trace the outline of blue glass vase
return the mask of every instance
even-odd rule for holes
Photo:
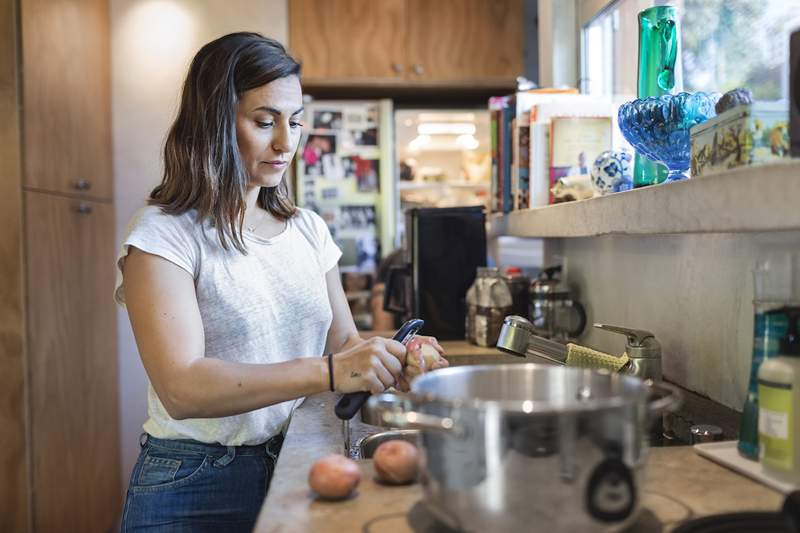
[[[620,107],[618,115],[619,127],[624,137],[635,149],[651,159],[663,163],[668,169],[667,181],[675,181],[688,178],[685,172],[690,166],[690,128],[716,116],[714,106],[721,95],[700,92],[694,93],[682,92],[674,95],[666,94],[627,102]]]

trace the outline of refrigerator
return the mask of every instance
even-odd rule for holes
[[[305,105],[306,131],[296,161],[296,198],[299,206],[311,209],[319,214],[327,224],[335,241],[343,253],[339,265],[341,272],[371,274],[375,272],[382,256],[392,251],[395,247],[397,200],[394,172],[393,106],[391,99],[374,100],[313,101]]]
[[[370,100],[313,100],[305,104],[306,124],[303,141],[295,159],[295,195],[298,205],[316,211],[327,224],[336,243],[344,253],[339,263],[343,284],[356,324],[362,329],[370,329],[372,320],[369,296],[377,278],[380,261],[402,247],[405,230],[404,212],[413,208],[436,208],[484,205],[489,201],[490,169],[488,114],[487,109],[412,109],[396,109],[392,99]]]
[[[307,126],[303,146],[297,159],[297,205],[312,209],[322,216],[344,254],[339,268],[344,272],[372,272],[381,257],[400,247],[405,223],[403,212],[413,207],[461,207],[488,204],[490,185],[490,146],[488,111],[484,109],[395,109],[391,100],[313,101],[306,106]]]

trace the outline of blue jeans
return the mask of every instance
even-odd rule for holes
[[[255,446],[228,446],[206,444],[191,440],[174,440],[160,439],[144,434],[141,442],[142,449],[132,472],[126,498],[121,525],[121,533],[138,532],[251,532],[267,492],[283,439],[280,435],[272,438],[266,444]]]

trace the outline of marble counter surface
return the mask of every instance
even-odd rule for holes
[[[363,478],[355,496],[340,502],[328,502],[316,499],[307,484],[308,471],[312,463],[325,455],[343,452],[342,423],[334,416],[333,409],[338,395],[327,393],[308,398],[293,416],[268,495],[260,514],[255,531],[261,533],[334,533],[358,531],[388,533],[440,533],[448,531],[433,519],[421,503],[422,489],[419,484],[396,487],[381,485],[375,481],[372,460],[359,460]],[[644,511],[631,532],[668,531],[686,519],[717,513],[747,510],[779,510],[783,497],[778,493],[696,455],[691,447],[667,447],[651,449],[643,495]],[[491,349],[481,348],[462,343],[446,343],[445,348],[452,365],[488,357],[511,357]],[[376,427],[364,425],[356,418],[350,422],[352,442],[376,431]]]

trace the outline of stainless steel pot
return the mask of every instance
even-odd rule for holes
[[[680,402],[678,389],[665,384],[654,384],[635,377],[576,368],[529,364],[465,366],[441,369],[416,379],[407,395],[387,394],[372,397],[366,406],[383,425],[421,429],[421,478],[427,507],[448,526],[465,531],[519,532],[524,531],[557,532],[618,531],[634,522],[640,505],[640,482],[646,456],[646,431],[648,419]]]

